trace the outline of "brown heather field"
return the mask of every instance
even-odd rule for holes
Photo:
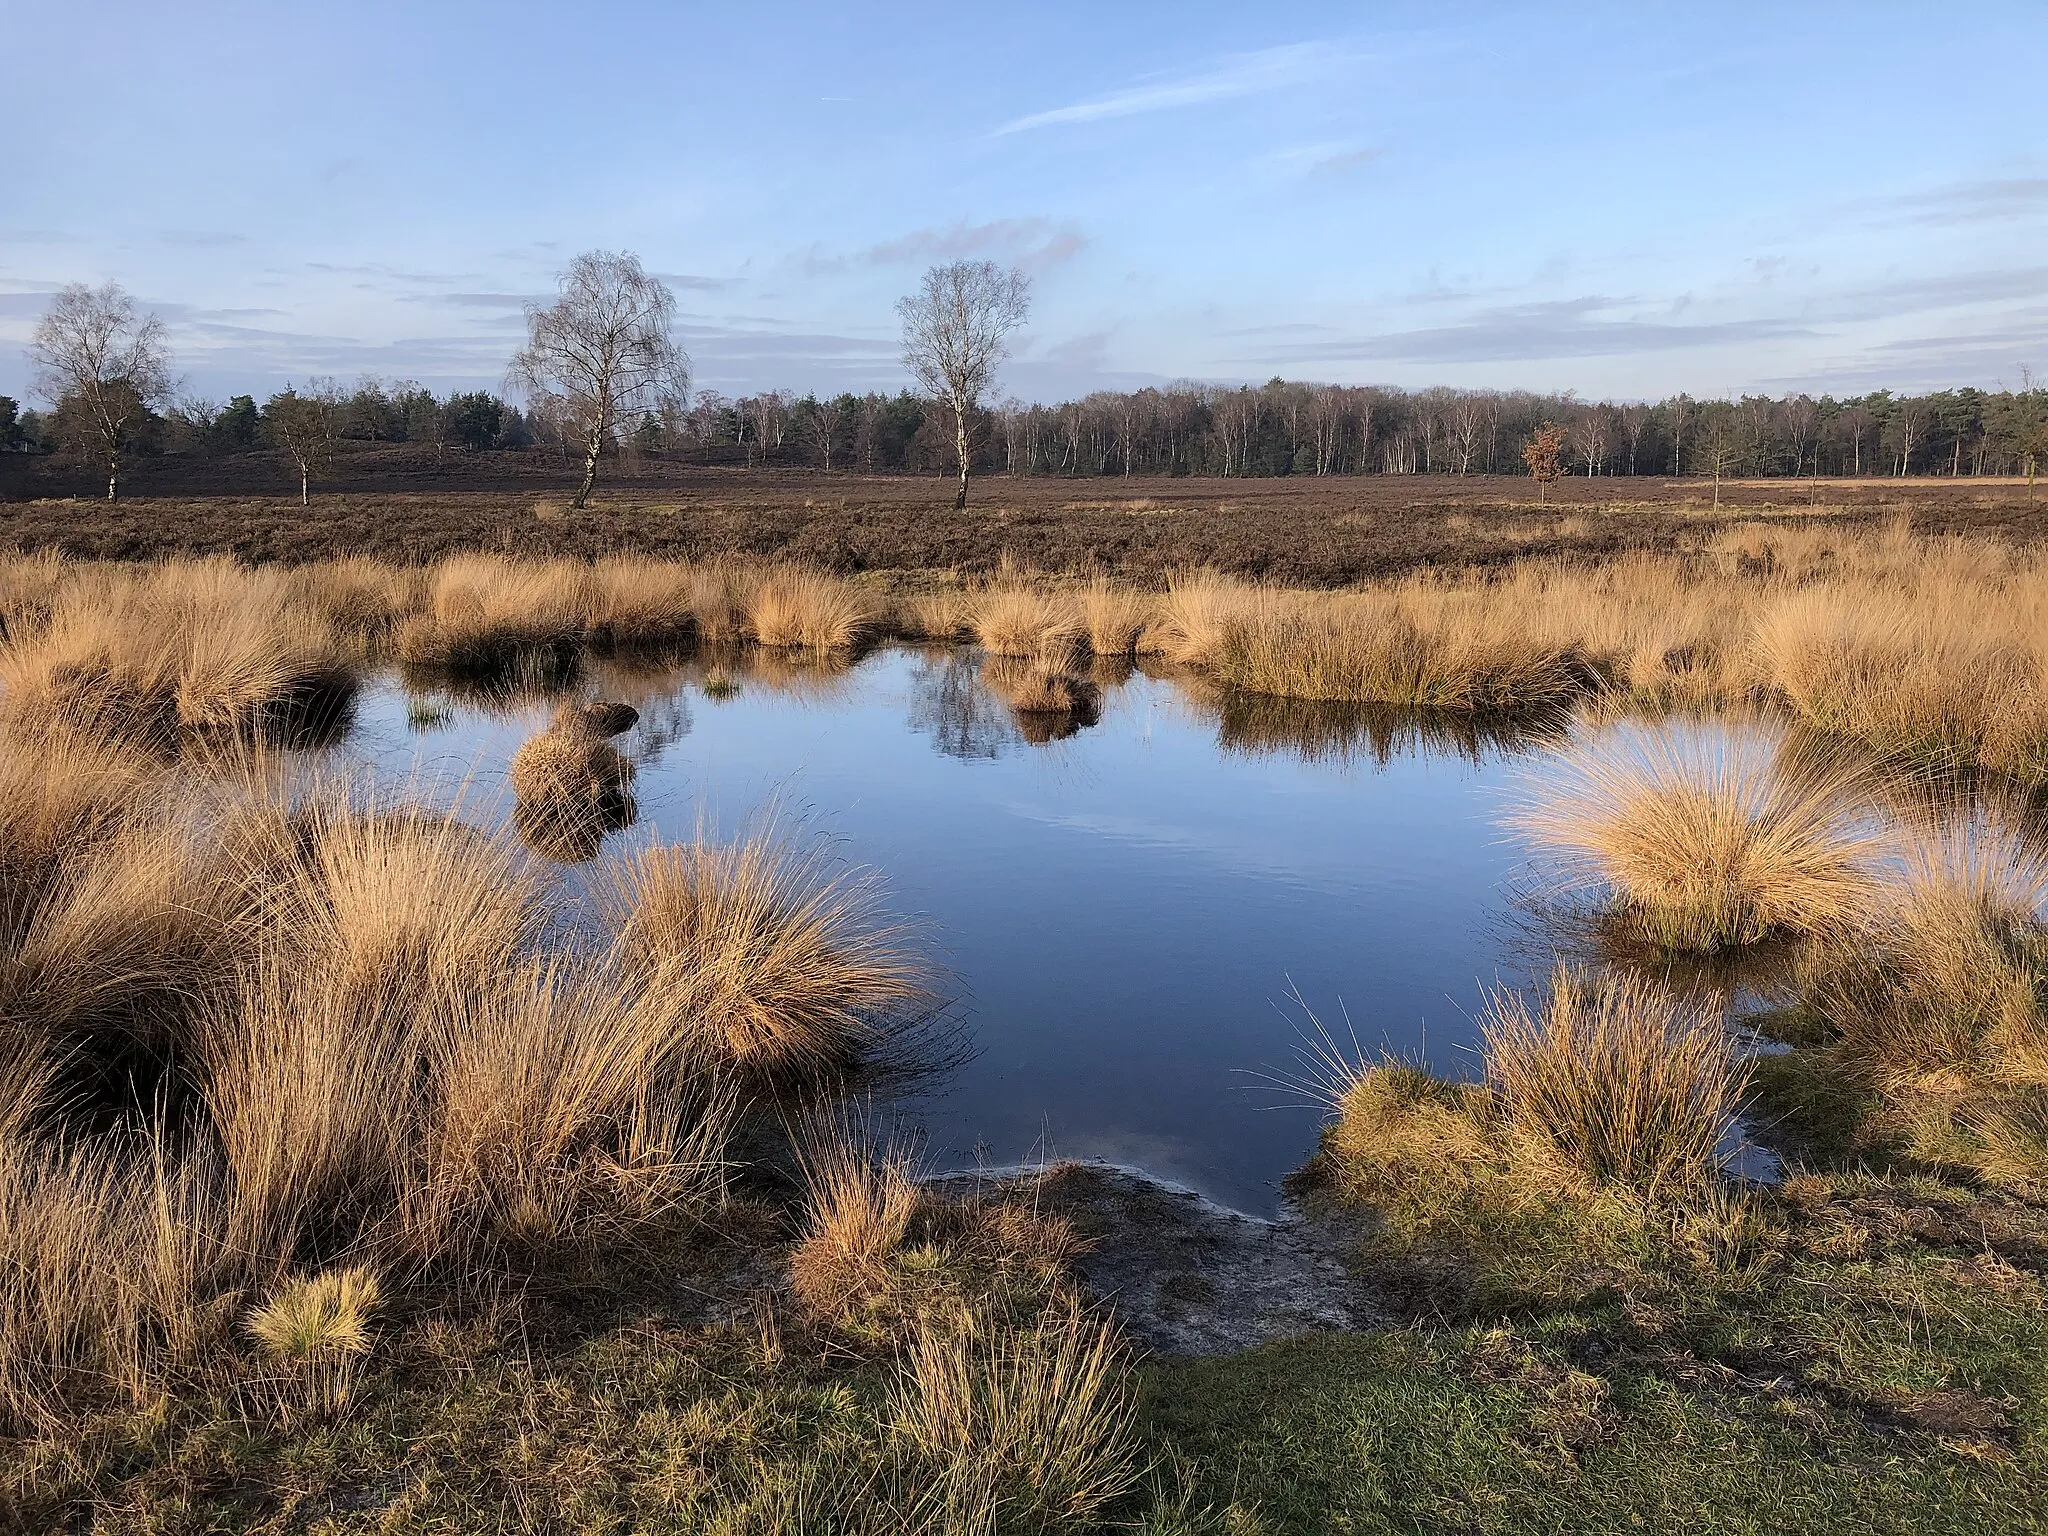
[[[2031,544],[2048,532],[2048,499],[2032,499],[2023,482],[1960,479],[1728,482],[1716,515],[1709,483],[1648,477],[1561,480],[1539,506],[1532,483],[1521,478],[1364,477],[1232,479],[980,478],[966,514],[952,512],[945,478],[656,464],[610,471],[586,511],[567,510],[573,477],[544,453],[435,454],[418,448],[364,448],[344,454],[307,509],[298,506],[293,476],[267,453],[211,461],[167,458],[139,463],[119,504],[97,502],[91,477],[42,460],[0,455],[0,545],[119,560],[198,553],[293,563],[354,553],[407,562],[473,549],[584,557],[633,552],[688,559],[739,556],[793,561],[839,571],[994,568],[1005,556],[1036,570],[1104,572],[1152,584],[1171,570],[1197,566],[1294,585],[1335,586],[1435,565],[1501,564],[1534,554],[1599,559],[1627,549],[1668,549],[1703,536],[1728,517],[1820,518],[1871,526],[1907,513],[1921,532],[1986,534]]]

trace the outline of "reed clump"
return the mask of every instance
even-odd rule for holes
[[[1731,729],[1668,725],[1622,730],[1578,743],[1528,774],[1510,825],[1559,858],[1568,886],[1593,893],[1605,905],[1602,918],[1663,949],[1710,951],[1786,935],[1816,936],[1853,922],[1872,894],[1876,840],[1861,818],[1856,775],[1820,757],[1802,761],[1790,737],[1761,723],[1737,721]]]

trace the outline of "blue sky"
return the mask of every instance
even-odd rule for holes
[[[1531,5],[1435,4],[784,4],[268,3],[0,0],[0,90],[12,143],[0,189],[0,393],[25,389],[21,344],[51,289],[66,281],[117,279],[171,322],[180,368],[199,392],[264,391],[316,373],[496,387],[520,334],[519,310],[578,249],[629,248],[676,286],[700,385],[730,392],[898,386],[893,301],[929,262],[967,255],[1020,263],[1035,277],[1036,310],[1002,384],[1026,399],[1185,377],[1572,388],[1589,397],[2015,382],[2023,364],[2048,374],[2048,116],[2040,108],[2048,13],[2041,0],[1986,0],[1965,10],[1919,4]]]

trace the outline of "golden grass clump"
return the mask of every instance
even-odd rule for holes
[[[1067,595],[1014,581],[999,581],[971,597],[968,622],[977,642],[992,656],[1033,658],[1055,665],[1071,660],[1086,642],[1087,634],[1081,610]]]
[[[921,994],[920,970],[900,946],[898,934],[873,917],[874,888],[862,878],[830,875],[820,854],[798,854],[772,836],[761,835],[727,846],[704,841],[652,847],[618,864],[605,904],[625,965],[644,985],[649,1004],[728,1061],[748,1070],[812,1072],[850,1063],[863,1048],[879,1041],[888,1016]]]
[[[812,1317],[843,1326],[886,1301],[890,1269],[906,1245],[925,1198],[905,1156],[873,1150],[857,1137],[831,1137],[807,1153],[804,1160],[807,1189],[804,1230],[789,1260],[792,1287],[799,1305]]]
[[[1090,650],[1098,657],[1128,657],[1160,649],[1160,642],[1153,632],[1159,618],[1157,603],[1152,597],[1098,577],[1080,595],[1080,614]]]
[[[162,769],[142,754],[64,731],[26,739],[0,734],[0,916],[11,931],[39,905],[66,862],[87,858],[162,785]]]
[[[7,715],[20,727],[89,731],[162,748],[177,744],[181,732],[248,732],[271,722],[279,713],[353,691],[360,658],[322,616],[296,603],[285,575],[212,560],[169,563],[119,581],[78,584],[66,592],[45,625],[0,647],[0,685],[5,687]]]
[[[878,614],[869,599],[853,585],[828,573],[793,567],[775,570],[759,580],[748,597],[747,630],[760,645],[774,649],[796,649],[818,652],[845,651],[857,645],[873,631]]]
[[[700,629],[694,601],[700,585],[700,572],[686,564],[638,557],[615,557],[597,562],[589,574],[585,618],[592,639],[611,645],[660,645],[690,637]]]
[[[578,729],[551,728],[535,734],[519,747],[512,759],[508,773],[516,796],[523,803],[565,807],[598,803],[623,792],[635,775],[634,765],[603,738]]]
[[[1514,995],[1499,995],[1481,1023],[1487,1074],[1477,1083],[1446,1082],[1407,1062],[1384,1060],[1339,1068],[1329,1086],[1335,1113],[1316,1165],[1343,1198],[1377,1207],[1386,1221],[1378,1242],[1390,1250],[1427,1261],[1445,1286],[1497,1290],[1505,1297],[1574,1288],[1605,1265],[1640,1262],[1678,1231],[1722,1254],[1739,1242],[1749,1217],[1720,1180],[1720,1145],[1736,1121],[1747,1085],[1744,1064],[1721,1021],[1639,977],[1603,973],[1591,978],[1560,970],[1536,1007]]]
[[[160,1136],[34,1141],[16,1123],[0,1139],[0,1427],[57,1424],[68,1404],[94,1401],[110,1392],[140,1406],[156,1402],[167,1381],[225,1343],[229,1314],[213,1303],[252,1279],[253,1266],[224,1239],[219,1181],[203,1161],[179,1163]]]
[[[1137,1479],[1142,1453],[1136,1425],[1138,1403],[1128,1350],[1112,1325],[1071,1303],[1050,1308],[1034,1324],[974,1330],[923,1330],[910,1339],[892,1398],[891,1417],[898,1432],[936,1474],[926,1498],[942,1512],[941,1527],[950,1530],[1051,1529],[1089,1521]]]
[[[1488,1079],[1506,1123],[1521,1135],[1539,1139],[1589,1188],[1620,1186],[1648,1198],[1703,1188],[1720,1168],[1718,1149],[1740,1107],[1744,1074],[1733,1042],[1721,1022],[1635,975],[1604,975],[1592,980],[1568,970],[1554,976],[1540,1011],[1515,994],[1500,995],[1481,1023]]]
[[[243,911],[233,881],[225,877],[209,844],[207,828],[186,817],[134,822],[66,870],[0,952],[0,1008],[17,1028],[43,1030],[50,1038],[82,1043],[80,1036],[95,1036],[99,1051],[116,1056],[134,1046],[155,1054],[176,1043],[181,1019],[232,976]]]
[[[907,1155],[893,1149],[876,1149],[850,1128],[837,1125],[801,1153],[807,1188],[802,1234],[788,1257],[792,1291],[805,1318],[856,1339],[896,1340],[955,1329],[965,1322],[1034,1312],[1063,1293],[1068,1263],[1084,1246],[1068,1222],[1009,1195],[943,1195],[918,1179]]]
[[[1419,581],[1398,588],[1329,595],[1264,593],[1240,604],[1211,647],[1206,664],[1225,682],[1248,690],[1307,699],[1374,702],[1425,708],[1504,711],[1558,706],[1585,688],[1571,648],[1555,643],[1508,609],[1477,594]]]
[[[710,1209],[722,1195],[732,1095],[694,1050],[610,971],[553,959],[522,964],[503,984],[478,985],[435,1029],[428,1047],[438,1094],[422,1130],[420,1186],[407,1214],[415,1245],[426,1249],[547,1251],[617,1238],[668,1213]]]
[[[1785,934],[1815,935],[1853,921],[1871,894],[1875,838],[1860,822],[1851,774],[1820,761],[1800,762],[1784,734],[1738,720],[1728,727],[1673,725],[1620,731],[1601,741],[1582,741],[1529,775],[1510,823],[1540,846],[1562,857],[1566,879],[1608,894],[1610,917],[1659,947],[1705,952]]]
[[[893,621],[894,629],[907,638],[944,643],[955,643],[972,637],[972,595],[954,587],[908,595],[898,600]]]
[[[245,1323],[248,1333],[269,1353],[284,1361],[299,1362],[326,1356],[352,1356],[367,1353],[371,1343],[371,1322],[381,1297],[377,1276],[366,1267],[356,1266],[292,1279],[279,1288],[264,1304],[252,1311]]]
[[[409,665],[458,672],[490,673],[502,670],[520,651],[571,643],[584,634],[593,605],[591,568],[575,561],[522,561],[483,553],[449,556],[431,568],[421,608],[402,623],[395,639],[398,656]]]
[[[1835,1128],[1853,1144],[1891,1148],[1919,1161],[1968,1169],[1997,1182],[2048,1182],[2048,1145],[2040,1141],[2040,1097],[2048,1087],[2048,976],[2048,860],[2028,806],[1994,800],[1961,809],[1933,806],[1903,818],[1903,858],[1897,884],[1865,924],[1826,947],[1810,964],[1805,998],[1796,1011],[1820,1027],[1792,1058],[1815,1062],[1827,1077],[1869,1096],[1855,1125]]]
[[[1198,667],[1209,667],[1220,655],[1225,641],[1234,633],[1259,598],[1259,589],[1209,570],[1196,570],[1173,575],[1162,603],[1158,633],[1159,647],[1171,661]]]

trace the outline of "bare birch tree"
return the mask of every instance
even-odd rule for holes
[[[264,404],[263,424],[273,443],[291,459],[300,472],[302,506],[309,505],[310,479],[325,473],[331,464],[341,428],[345,397],[332,380],[313,380],[302,391],[290,386]]]
[[[958,476],[955,510],[966,507],[971,462],[970,423],[983,392],[991,386],[996,368],[1007,355],[1006,337],[1029,315],[1029,280],[1015,268],[1004,269],[991,262],[959,261],[927,270],[918,292],[900,299],[896,308],[902,323],[903,362],[926,394],[952,412]]]
[[[75,402],[91,434],[92,446],[108,467],[107,501],[117,500],[124,451],[155,408],[168,402],[173,390],[165,328],[157,315],[141,313],[125,290],[111,282],[98,288],[74,283],[59,290],[50,309],[38,320],[28,349],[38,391],[56,405],[67,399]]]
[[[676,301],[666,285],[644,271],[636,255],[594,250],[577,256],[560,280],[560,298],[551,306],[527,305],[528,344],[514,358],[508,377],[537,406],[552,405],[567,431],[580,440],[584,453],[584,474],[572,506],[582,509],[593,487],[604,447],[650,412],[669,418],[687,407],[690,360],[673,335]]]

